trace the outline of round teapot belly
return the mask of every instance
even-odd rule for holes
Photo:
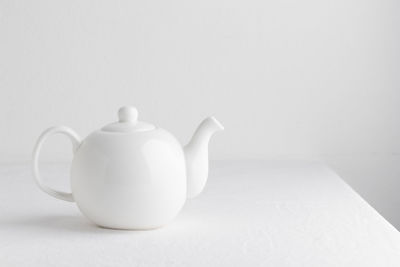
[[[140,133],[137,132],[133,142],[131,137],[124,140],[123,136],[113,140],[111,134],[109,142],[105,141],[104,132],[101,138],[96,138],[96,135],[88,137],[81,145],[76,153],[71,167],[72,187],[73,196],[80,210],[93,222],[104,227],[122,229],[148,229],[160,227],[172,220],[178,214],[186,199],[186,179],[185,160],[181,146],[172,136],[157,130],[152,138],[141,139]]]

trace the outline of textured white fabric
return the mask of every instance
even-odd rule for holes
[[[400,234],[333,172],[321,163],[298,161],[279,161],[275,162],[255,161],[232,161],[212,163],[209,181],[204,191],[198,198],[188,201],[180,214],[173,223],[161,229],[149,231],[124,231],[104,229],[94,226],[80,214],[75,204],[61,201],[44,194],[35,185],[28,165],[0,165],[0,266],[218,266],[352,266],[400,266]],[[57,177],[66,178],[67,165],[41,165],[46,180],[54,184]]]

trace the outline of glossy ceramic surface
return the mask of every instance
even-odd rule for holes
[[[100,225],[113,228],[130,228],[141,229],[154,228],[164,225],[175,217],[183,205],[186,199],[186,175],[184,154],[180,145],[173,136],[164,130],[158,129],[148,133],[143,132],[112,134],[102,131],[98,131],[90,135],[81,145],[75,154],[71,169],[71,181],[73,196],[81,211],[94,222]]]

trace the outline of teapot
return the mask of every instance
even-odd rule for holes
[[[211,136],[217,131],[225,129],[214,117],[205,118],[198,127],[189,143],[183,147],[172,134],[165,130],[148,123],[138,120],[138,110],[134,107],[126,106],[119,109],[118,114],[119,120],[89,134],[83,141],[77,133],[70,128],[63,126],[52,127],[44,131],[38,139],[33,151],[33,175],[37,184],[43,191],[56,198],[71,202],[75,202],[82,213],[91,221],[97,225],[106,228],[140,230],[158,228],[173,220],[182,208],[187,198],[192,198],[200,194],[204,187],[208,176],[208,144]],[[73,157],[70,169],[71,193],[64,192],[55,190],[44,184],[38,169],[39,157],[42,146],[47,138],[55,134],[64,134],[71,140],[73,147]]]

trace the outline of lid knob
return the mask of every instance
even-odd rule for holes
[[[119,122],[127,122],[136,123],[138,118],[138,112],[136,108],[132,106],[123,106],[125,107],[121,107],[118,112]]]

